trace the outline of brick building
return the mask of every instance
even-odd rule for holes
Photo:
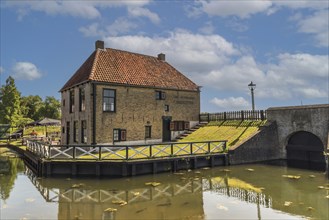
[[[170,141],[181,132],[198,123],[200,110],[200,91],[198,86],[165,61],[165,54],[160,54],[155,57],[119,50],[104,47],[104,41],[96,41],[96,49],[60,90],[62,101],[62,144],[69,144],[113,144],[149,143],[165,141]]]

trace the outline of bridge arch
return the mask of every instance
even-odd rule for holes
[[[324,145],[320,138],[314,134],[310,132],[306,131],[297,131],[288,136],[286,148],[287,154],[288,165],[298,167],[304,167],[314,169],[325,170],[326,162],[325,156],[323,152],[324,152]]]

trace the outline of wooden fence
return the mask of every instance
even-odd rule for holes
[[[218,121],[233,120],[266,120],[267,118],[267,114],[266,110],[257,110],[255,111],[249,110],[243,111],[244,110],[240,111],[235,111],[216,113],[201,113],[199,116],[199,121],[202,122]]]
[[[27,150],[42,158],[49,160],[87,160],[91,161],[118,160],[124,161],[131,160],[140,160],[160,158],[166,158],[187,156],[217,154],[223,153],[228,150],[227,147],[226,140],[222,141],[189,142],[177,142],[157,144],[145,145],[124,146],[110,145],[95,145],[97,146],[89,145],[46,145],[45,143],[34,141],[27,141]]]

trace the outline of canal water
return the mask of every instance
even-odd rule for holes
[[[178,173],[167,173],[129,178],[111,179],[81,179],[59,178],[38,178],[26,167],[20,158],[0,158],[0,165],[0,219],[139,219],[329,219],[329,182],[324,172],[306,170],[270,165],[247,165],[182,171]]]

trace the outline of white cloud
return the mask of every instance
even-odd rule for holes
[[[12,69],[14,79],[30,80],[34,80],[39,78],[43,75],[42,74],[38,68],[32,63],[28,62],[16,62]]]
[[[43,12],[49,15],[68,15],[76,17],[80,17],[88,19],[93,19],[101,17],[101,13],[100,9],[109,8],[120,7],[135,8],[139,8],[140,12],[140,16],[145,16],[154,21],[156,20],[156,14],[142,7],[148,4],[151,0],[129,1],[70,1],[59,0],[55,1],[8,1],[4,2],[4,7],[13,7],[17,8],[18,18],[21,19],[25,17],[31,11],[38,11]]]
[[[101,37],[106,35],[107,34],[105,30],[101,30],[99,23],[93,23],[90,25],[85,27],[81,27],[80,26],[79,31],[82,33],[87,37],[99,37],[99,36]]]
[[[161,52],[166,54],[167,59],[177,68],[192,75],[195,73],[199,73],[205,70],[209,71],[221,64],[228,62],[228,57],[238,55],[239,51],[233,46],[233,44],[227,41],[222,37],[218,35],[209,35],[193,34],[182,30],[178,30],[174,32],[171,32],[168,37],[154,37],[154,38],[143,36],[129,36],[111,37],[105,38],[106,45],[110,47],[118,48],[130,51],[152,55],[156,55]]]
[[[217,106],[222,110],[239,110],[248,109],[250,108],[250,104],[242,97],[236,97],[238,98],[232,97],[221,99],[220,99],[216,97],[209,101],[211,103]]]
[[[98,23],[92,23],[91,25],[84,27],[80,27],[79,30],[84,36],[89,37],[99,37],[103,38],[106,36],[115,36],[119,34],[124,34],[129,32],[137,28],[138,26],[137,24],[123,17],[121,17],[117,19],[111,24],[104,27]]]
[[[133,16],[134,17],[145,17],[149,18],[150,21],[156,24],[160,23],[160,19],[158,15],[157,14],[152,12],[148,9],[141,7],[128,7],[128,11],[129,15]]]
[[[304,33],[313,35],[317,46],[322,47],[329,47],[329,18],[328,11],[329,5],[327,1],[302,0],[294,1],[271,1],[269,0],[253,1],[238,0],[234,1],[212,1],[202,0],[196,3],[193,11],[193,15],[199,15],[203,12],[211,16],[217,16],[226,17],[233,16],[233,20],[228,21],[228,26],[234,30],[242,32],[248,29],[247,25],[237,21],[240,20],[249,18],[255,14],[264,13],[268,15],[271,15],[283,8],[287,8],[298,12],[289,20],[296,22],[298,31]],[[314,13],[310,16],[306,16],[305,13]],[[302,11],[302,9],[306,9],[309,11]],[[190,16],[190,12],[186,15]]]
[[[156,56],[160,52],[164,52],[169,63],[189,77],[199,85],[213,88],[217,90],[234,93],[241,93],[241,96],[248,95],[250,92],[247,86],[251,80],[257,84],[255,95],[259,98],[287,99],[316,98],[324,98],[328,93],[327,85],[329,68],[328,67],[328,55],[315,55],[304,53],[295,53],[297,54],[284,53],[280,54],[273,58],[271,62],[263,63],[257,62],[254,57],[219,35],[214,34],[210,35],[194,34],[183,30],[176,30],[165,37],[131,36],[132,35],[110,37],[104,38],[106,45],[110,47]]]
[[[298,0],[294,1],[273,1],[273,4],[278,7],[286,7],[292,9],[304,9],[306,8],[316,10],[328,8],[328,2],[321,0]]]
[[[237,1],[208,1],[202,0],[201,3],[201,7],[204,12],[212,16],[219,16],[223,17],[232,16],[236,16],[242,19],[248,18],[252,15],[258,13],[266,12],[272,6],[272,2],[267,0],[255,1],[235,0]]]
[[[300,18],[297,23],[298,27],[298,31],[304,33],[312,34],[316,40],[318,46],[328,47],[329,45],[329,14],[328,10],[322,10],[316,12],[310,16],[304,18]]]
[[[213,1],[201,0],[196,3],[193,11],[193,15],[197,14],[198,15],[203,12],[211,16],[219,16],[223,17],[234,16],[244,19],[249,18],[253,15],[259,13],[267,13],[265,14],[270,15],[283,8],[287,8],[295,10],[303,9],[320,10],[324,9],[328,9],[329,6],[326,1],[317,0],[319,1],[309,0],[287,1],[274,1],[268,0],[248,1],[244,0],[224,1]]]
[[[206,22],[206,23],[203,27],[199,28],[199,30],[202,34],[206,34],[208,35],[213,34],[215,29],[212,23],[209,21],[210,22]]]

